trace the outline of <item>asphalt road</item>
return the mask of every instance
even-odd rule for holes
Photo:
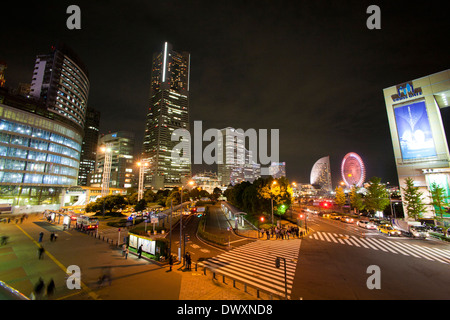
[[[319,300],[419,300],[446,300],[450,298],[450,245],[436,240],[420,240],[403,237],[393,238],[380,234],[375,230],[365,230],[353,224],[348,224],[311,215],[308,222],[312,232],[302,241],[292,295],[292,299]],[[371,266],[378,268],[378,282],[374,280],[374,272]],[[369,289],[367,282],[371,284],[378,283],[381,287]]]

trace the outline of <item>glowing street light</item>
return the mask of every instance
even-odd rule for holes
[[[277,182],[275,179],[272,183],[271,188],[271,205],[272,209],[271,220],[272,226],[274,223],[274,219],[273,204],[273,198],[272,187],[277,184]]]
[[[148,164],[150,163],[141,161],[142,162],[138,162],[137,165],[139,168],[139,176],[138,195],[138,202],[143,198],[144,188],[143,189],[144,177],[145,169],[150,165]]]
[[[111,173],[112,153],[111,143],[107,143],[106,145],[101,147],[99,150],[105,154],[103,170],[102,185],[102,191],[101,196],[104,197],[108,195],[109,193],[110,173]]]

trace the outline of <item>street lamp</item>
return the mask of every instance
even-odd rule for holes
[[[271,216],[271,222],[273,226],[274,223],[274,219],[273,204],[273,196],[272,187],[277,184],[277,182],[275,179],[272,183],[271,188],[271,207],[272,211]]]
[[[105,154],[103,170],[102,183],[102,191],[101,196],[104,197],[108,195],[109,193],[110,173],[111,173],[112,153],[111,145],[112,144],[108,143],[106,145],[101,147],[100,151],[104,153]]]
[[[180,242],[179,252],[180,260],[184,254],[184,245],[182,248],[182,243],[184,243],[183,238],[183,231],[182,233],[183,227],[182,223],[183,217],[183,189],[184,185],[182,185],[181,188],[181,203],[180,207],[181,211],[180,220]],[[185,185],[189,185],[192,186],[196,183],[192,180],[191,180]],[[182,249],[183,247],[183,251],[182,253]],[[184,266],[184,261],[183,264]]]
[[[137,164],[139,168],[139,176],[138,195],[138,202],[143,198],[144,188],[143,189],[144,179],[144,175],[146,167],[150,166],[148,162],[141,162],[143,161],[137,163]]]

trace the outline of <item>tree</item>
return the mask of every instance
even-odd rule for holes
[[[414,187],[413,178],[409,177],[405,179],[406,187],[402,188],[404,195],[404,201],[407,215],[411,217],[415,220],[419,219],[425,211],[425,204],[423,203],[422,192],[419,191],[419,187]]]
[[[349,198],[350,196],[350,204],[352,208],[356,209],[358,213],[365,208],[365,206],[362,195],[358,192],[360,188],[356,187],[357,186],[352,186],[351,188]]]
[[[343,210],[343,206],[345,205],[346,201],[346,196],[344,191],[342,187],[338,186],[335,189],[335,203],[339,206],[341,211]]]
[[[289,181],[285,176],[280,178],[276,179],[271,178],[263,179],[262,184],[258,188],[258,194],[261,199],[271,200],[273,199],[274,212],[280,215],[284,214],[287,208],[291,205],[292,201],[293,190],[289,183]],[[271,211],[271,208],[265,211],[267,212]],[[271,202],[268,202],[270,206],[271,206]],[[284,207],[280,206],[284,205]]]
[[[379,211],[383,211],[390,203],[389,196],[385,186],[381,184],[381,179],[377,177],[370,178],[368,189],[367,187],[367,193],[365,199],[365,206],[367,210],[372,210],[376,212]]]
[[[444,204],[447,204],[447,200],[448,198],[446,195],[445,188],[441,187],[437,183],[433,182],[430,186],[430,189],[432,204],[434,207],[436,215],[437,214],[439,214],[441,219],[443,218],[443,215],[446,211]]]

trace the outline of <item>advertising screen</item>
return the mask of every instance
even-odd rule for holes
[[[411,160],[436,156],[436,151],[427,112],[425,102],[422,101],[411,104],[398,107],[394,109],[394,111],[402,156],[403,160]]]

